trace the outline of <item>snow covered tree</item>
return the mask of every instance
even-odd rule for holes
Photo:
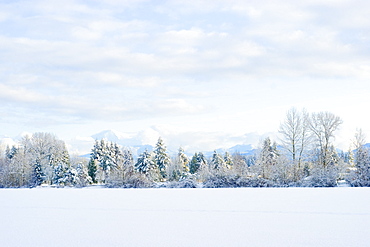
[[[231,169],[233,166],[233,159],[229,152],[225,152],[224,158],[224,162],[225,166],[227,169]]]
[[[91,178],[92,182],[94,183],[98,182],[96,180],[96,175],[97,169],[96,160],[92,157],[90,157],[90,158],[87,169],[88,169],[88,174]]]
[[[44,180],[44,176],[45,176],[43,172],[41,161],[38,159],[36,159],[34,164],[33,165],[32,182],[32,186],[38,186],[42,184]]]
[[[182,148],[180,147],[177,154],[173,159],[169,166],[167,168],[168,180],[171,181],[178,181],[187,177],[188,177],[189,173],[189,159]]]
[[[201,163],[199,161],[198,157],[198,153],[195,153],[192,158],[189,164],[189,170],[191,174],[195,174],[199,169],[201,165]]]
[[[100,142],[96,140],[93,148],[90,155],[90,159],[93,160],[97,168],[96,174],[95,176],[95,180],[99,180],[99,182],[105,183],[109,179],[109,175],[112,170],[117,169],[120,164],[121,166],[122,160],[122,154],[117,144],[106,142],[103,138]],[[89,166],[90,170],[89,175],[93,178],[92,174],[94,167],[93,161],[91,161]]]
[[[106,183],[108,187],[125,187],[128,182],[129,184],[131,180],[131,176],[132,178],[136,175],[134,172],[135,169],[134,166],[133,156],[131,150],[127,149],[118,150],[117,148],[114,149],[117,151],[113,152],[119,155],[117,155],[118,159],[117,158],[115,162],[117,164],[115,168],[116,169],[111,170],[108,179]]]
[[[151,153],[146,150],[138,157],[135,167],[136,171],[142,174],[144,174],[152,181],[158,181],[160,178],[159,170],[155,162],[153,161]]]
[[[282,136],[280,140],[282,146],[287,153],[291,160],[293,164],[294,168],[294,178],[297,182],[302,176],[303,167],[302,164],[304,154],[307,150],[311,140],[309,133],[309,115],[304,109],[301,113],[295,108],[291,108],[286,114],[286,118],[284,122],[280,126],[279,132]]]
[[[240,152],[236,152],[232,154],[233,165],[233,169],[235,173],[241,176],[250,176],[249,172],[249,168],[247,165],[246,157],[239,153]]]
[[[74,167],[70,166],[68,166],[66,171],[64,179],[63,178],[64,185],[69,186],[74,186],[80,184],[80,182],[77,170]]]
[[[37,186],[43,183],[51,184],[53,175],[54,168],[61,162],[68,162],[69,155],[64,142],[57,139],[55,135],[48,133],[39,132],[34,134],[31,136],[26,136],[22,138],[20,144],[27,160],[26,162],[32,166],[33,186]]]
[[[163,138],[159,138],[154,150],[154,161],[160,172],[160,180],[163,181],[165,180],[167,176],[166,172],[167,168],[171,162],[170,159],[169,155],[167,154],[167,150],[162,139]]]
[[[151,169],[154,167],[154,163],[149,152],[146,149],[138,158],[136,163],[135,165],[135,169],[139,172],[145,174]]]
[[[223,159],[221,155],[216,152],[218,151],[214,150],[214,152],[212,156],[211,163],[211,168],[214,170],[219,171],[223,169],[225,164]]]
[[[258,158],[257,161],[257,168],[259,168],[259,175],[263,178],[267,179],[271,178],[272,174],[273,166],[277,165],[277,161],[279,154],[277,148],[276,143],[271,143],[271,141],[269,137],[267,137],[263,142],[262,148]]]
[[[0,159],[1,164],[0,171],[0,187],[27,187],[31,185],[32,167],[29,163],[27,155],[24,153],[22,148],[13,146],[12,148],[7,147],[4,159]]]
[[[196,173],[201,169],[206,167],[207,166],[207,162],[205,158],[203,153],[201,152],[197,153],[195,153],[191,160],[189,164],[189,170],[191,174],[195,174]]]
[[[132,166],[133,168],[134,160],[133,155],[131,150],[127,149],[123,149],[122,152],[123,166],[127,169],[131,168]]]
[[[313,153],[311,164],[307,167],[311,168],[308,170],[310,177],[305,181],[311,183],[311,186],[325,186],[327,187],[336,186],[337,180],[339,178],[339,174],[343,166],[340,161],[339,157],[332,143],[332,139],[334,139],[334,133],[342,123],[342,120],[337,116],[329,112],[320,112],[318,113],[312,113],[308,123],[310,131],[312,134],[313,147],[311,152]]]
[[[309,176],[305,179],[304,184],[308,186],[319,187],[333,187],[337,185],[337,181],[343,165],[333,145],[330,145],[326,151],[326,163],[324,167],[322,160],[322,155],[321,150],[317,149],[313,149],[313,157],[312,161],[309,165]]]
[[[331,140],[334,139],[334,133],[339,127],[342,123],[342,120],[337,116],[329,112],[320,112],[311,114],[310,122],[308,122],[310,130],[313,136],[313,139],[315,143],[315,147],[318,151],[318,162],[325,168],[332,162],[331,157],[332,157],[331,146],[332,145]]]
[[[76,185],[79,187],[83,187],[87,186],[87,185],[92,183],[92,178],[89,176],[87,167],[86,166],[84,163],[81,162],[77,164],[76,170],[78,178],[78,183]]]
[[[184,149],[181,146],[178,151],[177,159],[178,159],[179,164],[181,164],[182,170],[184,174],[188,173],[189,171],[189,164],[190,160],[189,159],[185,153]]]
[[[64,181],[65,175],[67,171],[67,167],[65,165],[61,164],[60,164],[56,166],[55,165],[52,180],[53,184],[60,186],[60,185],[64,185]]]
[[[364,186],[369,187],[370,185],[370,152],[368,148],[364,146],[366,142],[365,140],[366,138],[364,134],[360,128],[356,133],[355,136],[354,144],[356,149],[355,152],[354,169],[352,169],[347,179],[351,186],[359,187],[360,186]]]
[[[8,145],[6,149],[6,153],[5,155],[6,159],[10,160],[11,159],[18,153],[18,149],[17,147],[13,145],[11,149],[10,148]]]

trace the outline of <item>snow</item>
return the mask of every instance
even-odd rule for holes
[[[47,188],[25,189],[0,189],[0,246],[212,246],[370,246],[370,188],[282,188],[192,189],[110,189],[89,187],[82,189],[69,188],[65,189]]]

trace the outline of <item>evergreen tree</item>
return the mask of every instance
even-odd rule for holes
[[[90,158],[94,161],[97,169],[94,174],[100,174],[99,180],[104,183],[109,179],[109,174],[112,170],[117,169],[122,165],[122,154],[117,144],[106,142],[103,138],[100,142],[96,140],[93,148],[91,152]],[[89,166],[89,174],[95,181],[97,177],[93,178],[94,166],[91,160]]]
[[[10,149],[8,145],[6,149],[6,153],[5,155],[7,160],[11,160],[18,152],[18,148],[17,147],[13,145],[11,149]]]
[[[261,174],[262,178],[270,178],[272,174],[271,174],[273,166],[277,164],[277,159],[279,155],[277,150],[276,143],[272,144],[270,139],[268,136],[263,142],[262,150],[261,151],[258,158],[257,163],[260,169]]]
[[[217,170],[219,170],[223,169],[224,165],[224,161],[221,156],[220,153],[219,155],[215,149],[212,157],[211,162],[212,169]]]
[[[200,153],[195,153],[190,162],[189,166],[189,170],[191,174],[194,174],[198,172],[201,168],[206,166],[207,164],[207,162],[203,154],[204,153],[198,152]]]
[[[149,173],[150,170],[154,170],[156,168],[154,163],[151,157],[151,155],[146,149],[138,158],[136,163],[135,165],[135,169],[139,172],[143,174],[145,174]]]
[[[154,151],[154,160],[159,170],[161,178],[160,179],[161,181],[165,180],[167,176],[166,171],[170,163],[170,158],[168,154],[167,155],[167,150],[162,139],[160,138],[159,138],[155,148]]]
[[[32,183],[33,186],[38,186],[42,184],[44,180],[44,176],[45,176],[42,170],[42,166],[40,161],[38,160],[37,159],[33,165]]]
[[[58,185],[59,187],[62,183],[63,185],[63,180],[65,176],[66,171],[66,167],[61,164],[60,164],[56,166],[55,166],[52,179],[52,183]]]
[[[83,187],[87,185],[92,183],[92,180],[90,176],[87,168],[82,162],[78,163],[76,168],[78,179],[78,184],[76,184],[80,187]]]
[[[132,150],[124,149],[122,152],[123,165],[125,169],[126,169],[133,166],[134,160],[133,155],[131,151]]]
[[[91,157],[88,164],[87,171],[88,169],[88,174],[92,181],[92,183],[97,183],[96,178],[96,174],[97,170],[96,161],[93,157]]]
[[[199,163],[198,154],[199,153],[195,153],[192,158],[189,165],[189,170],[191,174],[195,174],[199,169],[201,164]]]
[[[189,171],[189,164],[190,160],[189,159],[185,153],[182,147],[180,147],[178,153],[177,157],[178,161],[181,165],[182,170],[184,174],[188,173]]]
[[[63,181],[64,185],[69,186],[74,186],[80,184],[80,181],[77,170],[73,167],[72,166],[68,166],[66,170],[65,175]]]
[[[224,163],[227,169],[231,169],[233,166],[233,161],[232,157],[229,152],[225,152],[224,159]]]

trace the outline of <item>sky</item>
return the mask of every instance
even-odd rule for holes
[[[365,0],[241,1],[236,0],[222,1],[213,0],[181,1],[129,1],[115,0],[89,1],[77,0],[53,1],[39,0],[17,1],[0,0],[0,136],[15,139],[25,132],[51,132],[67,142],[70,148],[77,150],[78,141],[92,142],[90,136],[110,128],[137,138],[139,142],[154,142],[159,134],[171,145],[179,145],[202,149],[226,148],[236,144],[258,144],[260,136],[274,136],[290,107],[306,108],[310,112],[330,111],[343,119],[335,141],[339,147],[347,149],[357,127],[370,137],[370,33],[370,2]]]

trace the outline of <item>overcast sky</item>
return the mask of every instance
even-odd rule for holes
[[[293,106],[299,108],[305,107],[309,111],[329,111],[341,117],[344,122],[338,134],[339,142],[347,146],[356,129],[360,127],[370,137],[370,0],[239,1],[133,1],[111,0],[96,1],[70,0],[57,1],[43,0],[13,1],[0,0],[0,135],[14,137],[23,132],[52,132],[62,139],[89,136],[106,129],[115,129],[122,132],[134,133],[149,129],[174,137],[189,132],[216,148],[225,144],[225,136],[235,137],[250,133],[264,134],[277,131],[286,111]],[[242,142],[247,143],[252,141],[237,139]]]

